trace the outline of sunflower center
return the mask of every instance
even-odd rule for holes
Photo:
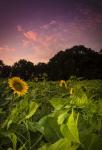
[[[14,90],[21,91],[23,90],[23,87],[21,83],[17,82],[16,81],[13,85],[14,88],[16,89]]]

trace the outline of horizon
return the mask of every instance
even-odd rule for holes
[[[42,62],[46,63],[57,53],[61,50],[69,49],[75,45],[84,45],[98,52],[102,49],[102,1],[100,0],[99,1],[95,0],[94,1],[90,0],[78,0],[76,3],[76,0],[57,0],[53,1],[49,0],[44,0],[43,2],[40,0],[15,0],[15,2],[12,0],[2,0],[0,3],[0,25],[1,23],[0,32],[0,59],[6,64],[11,65],[20,60],[21,59],[25,59],[34,63],[35,64]]]
[[[57,54],[55,54],[50,58],[49,59],[47,62],[43,62],[39,61],[40,62],[34,63],[33,61],[25,59],[26,58],[21,58],[13,63],[14,64],[7,64],[2,60],[0,61],[3,61],[4,65],[11,66],[11,67],[16,63],[17,63],[21,60],[25,60],[34,64],[34,65],[38,65],[40,63],[45,63],[45,64],[49,63],[50,59],[51,59],[60,52],[62,51],[65,52],[66,50],[70,50],[76,46],[84,46],[84,47],[93,51],[99,54],[100,51],[96,51],[90,48],[91,47],[85,47],[87,46],[83,45],[79,44],[81,45],[75,45],[69,48],[63,49],[65,50],[60,50],[57,52],[55,53]]]

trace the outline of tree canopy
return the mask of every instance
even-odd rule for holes
[[[33,79],[37,77],[41,79],[41,76],[42,78],[43,74],[47,74],[49,80],[53,80],[68,79],[69,77],[75,75],[73,76],[82,77],[88,79],[102,79],[102,50],[99,51],[101,52],[96,52],[89,48],[84,47],[86,46],[80,45],[79,46],[75,46],[69,49],[64,50],[66,51],[61,51],[56,54],[55,56],[50,59],[48,63],[41,63],[41,62],[35,65],[32,62],[22,59],[15,63],[14,64],[12,67],[10,66],[5,65],[1,59],[0,64],[0,78],[5,78],[13,76],[19,76],[24,79],[27,80]]]

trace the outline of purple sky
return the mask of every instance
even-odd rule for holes
[[[42,62],[46,62],[60,50],[64,50],[73,46],[81,44],[91,48],[94,50],[99,51],[102,47],[102,0],[0,0],[0,59],[4,61],[5,64],[9,64],[11,65],[16,61],[23,58],[31,61],[35,63]]]

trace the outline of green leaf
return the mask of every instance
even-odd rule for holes
[[[71,115],[69,117],[67,124],[68,127],[70,132],[72,135],[75,141],[75,142],[80,143],[78,130],[77,125],[77,123],[74,118],[74,112],[72,111]]]
[[[102,138],[101,140],[100,136],[98,136],[94,134],[93,134],[90,140],[90,144],[89,145],[88,150],[101,150],[102,148]]]
[[[28,123],[28,129],[33,132],[37,132],[38,131],[43,134],[44,134],[44,129],[39,123],[32,121],[34,122],[28,121],[27,125]]]
[[[12,123],[12,120],[9,120],[7,124],[7,130],[9,128]]]
[[[62,124],[60,127],[60,128],[62,135],[70,141],[73,142],[73,137],[70,132],[68,126],[66,124]]]
[[[49,145],[49,150],[68,150],[71,146],[70,140],[69,142],[67,139],[60,139],[60,140],[50,146]]]
[[[39,122],[40,125],[44,127],[44,135],[47,141],[48,140],[50,142],[54,142],[58,140],[61,136],[61,134],[59,126],[57,122],[57,119],[49,116],[45,116],[47,117],[43,117]]]
[[[58,118],[58,124],[61,125],[64,121],[67,116],[67,111],[65,111],[59,115]]]
[[[79,147],[77,146],[79,145],[75,144],[72,145],[70,141],[67,140],[69,139],[64,138],[59,140],[53,144],[49,145],[46,145],[39,149],[40,150],[75,150]]]
[[[25,119],[28,119],[33,116],[36,111],[38,107],[38,104],[34,102],[31,102],[29,105],[29,113],[26,115]]]
[[[85,134],[81,136],[81,141],[83,145],[85,148],[85,150],[102,150],[102,138],[99,138],[101,137],[97,135],[92,133],[88,133],[88,134],[85,135]]]
[[[13,133],[9,133],[8,136],[12,142],[13,146],[13,150],[16,150],[17,140],[17,136]]]
[[[44,145],[37,150],[47,150],[47,145]]]
[[[24,144],[17,150],[24,150],[25,146],[25,144]]]
[[[61,109],[68,101],[68,99],[64,98],[54,98],[50,100],[51,105],[57,110]]]

